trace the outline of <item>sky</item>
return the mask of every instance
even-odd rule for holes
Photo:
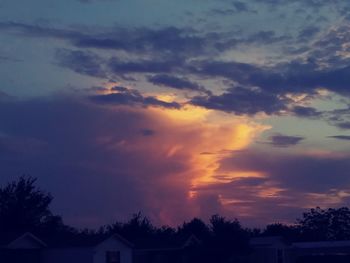
[[[215,214],[238,219],[246,226],[262,226],[273,222],[292,223],[307,209],[318,206],[323,208],[347,206],[350,200],[350,33],[350,4],[348,0],[66,0],[0,0],[0,184],[4,185],[22,175],[36,176],[38,185],[53,195],[52,211],[61,215],[66,223],[78,227],[96,227],[129,218],[131,214],[141,211],[157,225],[177,225],[194,217],[206,219]]]

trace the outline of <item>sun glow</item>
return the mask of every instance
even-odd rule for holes
[[[190,164],[190,169],[187,174],[191,179],[191,188],[188,192],[188,198],[194,198],[197,193],[195,189],[209,184],[224,182],[218,175],[220,166],[220,160],[231,155],[236,151],[243,150],[251,144],[257,136],[269,127],[254,123],[248,120],[248,118],[238,117],[234,119],[230,116],[224,114],[194,106],[187,105],[180,109],[169,109],[151,108],[151,110],[164,116],[168,121],[173,123],[177,128],[183,132],[187,132],[196,136],[188,138],[184,138],[181,142],[175,141],[169,145],[166,155],[170,158],[177,154],[187,152]],[[258,177],[264,176],[253,171],[249,173],[236,171],[225,174],[225,180],[234,180],[234,178],[239,178],[251,176]]]
[[[221,163],[223,159],[238,154],[250,146],[260,134],[271,127],[257,123],[249,117],[233,115],[180,102],[182,108],[167,108],[156,106],[140,107],[116,106],[116,110],[132,112],[146,116],[146,120],[142,125],[142,129],[153,131],[148,135],[123,139],[123,143],[119,142],[113,145],[120,151],[126,152],[134,156],[146,154],[148,160],[145,165],[151,164],[150,169],[156,173],[164,174],[164,171],[159,171],[150,163],[160,163],[167,164],[166,173],[161,179],[161,184],[167,188],[176,189],[183,192],[189,204],[195,204],[191,209],[195,215],[199,213],[199,207],[196,202],[202,195],[201,189],[217,184],[230,183],[238,179],[253,177],[258,179],[267,175],[254,171],[241,171],[237,169],[222,171]],[[172,94],[155,95],[147,94],[165,102],[181,101],[181,99]],[[221,206],[231,205],[240,202],[223,194],[218,200]],[[164,218],[171,212],[163,210],[159,210]],[[157,198],[150,200],[153,204],[161,206]],[[266,192],[267,197],[277,193]],[[110,92],[119,92],[115,90]]]

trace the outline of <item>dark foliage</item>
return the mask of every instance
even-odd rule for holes
[[[37,189],[34,184],[37,180],[29,177],[22,177],[17,181],[13,181],[6,186],[0,189],[0,228],[3,232],[4,230],[21,231],[32,231],[44,226],[49,226],[57,223],[60,219],[52,215],[51,211],[49,209],[49,205],[53,199],[51,195],[42,191]]]
[[[281,236],[287,240],[288,241],[298,241],[301,237],[300,226],[296,225],[287,225],[279,223],[273,223],[275,224],[270,224],[266,226],[266,227],[262,233],[263,236]]]
[[[314,209],[311,209],[308,213],[304,213],[302,218],[297,220],[297,221],[300,226],[302,238],[305,240],[315,241],[322,240],[343,240],[350,239],[350,212],[349,208],[345,207],[339,208],[337,209],[331,208],[324,210],[318,207]]]

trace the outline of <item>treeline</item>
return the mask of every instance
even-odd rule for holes
[[[242,254],[249,252],[249,241],[250,237],[267,236],[282,236],[289,242],[304,241],[339,240],[350,240],[350,210],[346,207],[336,209],[330,208],[325,210],[318,208],[312,209],[304,214],[291,225],[277,223],[268,225],[262,229],[256,229],[244,228],[237,219],[232,220],[218,215],[213,215],[207,224],[198,217],[186,222],[176,228],[167,226],[158,227],[152,224],[148,218],[139,213],[135,214],[126,222],[117,222],[113,224],[102,226],[97,230],[85,229],[76,229],[65,224],[60,216],[53,214],[49,207],[54,197],[35,186],[36,179],[29,177],[22,177],[0,188],[0,232],[3,236],[31,232],[54,244],[64,243],[68,245],[72,243],[82,244],[106,238],[116,232],[133,243],[143,247],[176,246],[193,235],[206,247],[210,247],[210,253],[214,253],[218,257],[228,257],[231,253]]]

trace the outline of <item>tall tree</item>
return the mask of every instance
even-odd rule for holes
[[[345,207],[339,208],[338,209],[330,208],[325,210],[318,207],[314,209],[312,209],[308,212],[304,213],[302,218],[297,220],[302,232],[302,238],[305,240],[317,241],[318,240],[339,240],[350,239],[350,212],[349,208]]]
[[[193,234],[194,235],[198,238],[203,241],[207,240],[210,236],[210,230],[208,226],[200,219],[196,218],[193,218],[192,220],[188,222],[184,222],[182,226],[178,228],[178,233],[181,235],[188,237]]]
[[[19,232],[28,231],[33,231],[39,228],[45,224],[52,224],[55,220],[56,224],[61,219],[58,217],[54,217],[50,211],[49,206],[53,198],[50,194],[38,189],[35,185],[36,179],[29,177],[20,177],[17,181],[13,181],[5,186],[0,188],[0,231],[7,231]]]
[[[127,222],[123,224],[120,230],[122,235],[127,238],[131,240],[133,240],[141,238],[148,238],[153,236],[155,232],[155,228],[152,224],[150,220],[140,212],[135,214],[134,214],[131,219]]]
[[[212,260],[216,262],[237,262],[239,258],[249,252],[249,232],[242,228],[240,223],[237,219],[233,220],[229,220],[223,217],[218,215],[213,215],[210,220],[212,235],[212,240],[209,249],[211,253]]]

